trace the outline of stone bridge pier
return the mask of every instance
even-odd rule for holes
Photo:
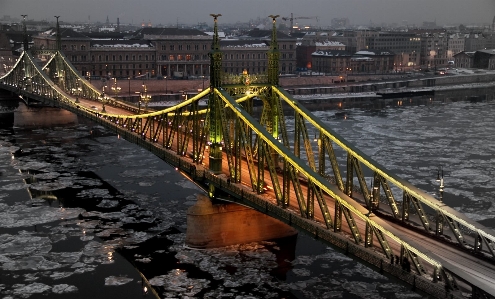
[[[232,203],[213,204],[207,195],[198,194],[196,204],[190,207],[187,212],[187,222],[186,245],[190,247],[200,249],[220,247],[242,243],[246,243],[281,238],[296,235],[297,230],[282,222],[264,214],[247,207],[238,204]]]

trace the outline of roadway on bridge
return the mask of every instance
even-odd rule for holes
[[[474,256],[460,248],[459,245],[451,245],[411,229],[398,223],[389,221],[374,215],[373,220],[406,242],[439,262],[448,270],[460,278],[469,280],[469,282],[478,286],[493,295],[495,295],[495,263]],[[252,192],[249,173],[246,161],[242,161],[241,169],[246,170],[241,172],[241,184],[246,192]],[[300,214],[300,210],[297,204],[296,195],[291,187],[290,196],[291,199],[289,208],[296,216]],[[123,115],[132,115],[132,112],[119,108],[111,107],[107,105],[106,108],[107,113]],[[101,111],[101,103],[84,99],[80,99],[80,104],[88,108],[95,106],[97,111]],[[273,190],[269,190],[261,195],[264,199],[276,205],[276,199]],[[345,217],[343,217],[342,231],[348,238],[350,242],[354,242],[350,229],[346,224]],[[335,200],[329,196],[324,196],[331,215],[334,215]],[[315,218],[320,224],[324,226],[323,218],[317,202],[315,202]],[[226,155],[224,152],[223,171],[224,175],[218,175],[227,182],[227,175],[229,172]],[[394,241],[387,238],[391,248],[396,256],[400,254],[400,245]],[[360,217],[354,217],[360,232],[364,232],[366,224]],[[348,198],[348,202],[350,202],[365,214],[368,210],[352,198]],[[375,238],[374,246],[374,250],[381,253],[382,250]],[[207,156],[202,163],[207,169],[209,162]],[[265,170],[265,177],[268,183],[270,176],[268,170]],[[302,182],[303,195],[307,190],[307,186]],[[176,143],[172,147],[172,151],[177,148]],[[192,145],[191,145],[187,152],[192,152]],[[279,182],[283,180],[279,173]],[[429,267],[424,262],[422,266]],[[427,273],[432,273],[431,268]],[[174,138],[175,143],[178,138]]]

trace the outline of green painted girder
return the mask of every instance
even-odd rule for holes
[[[364,246],[368,248],[371,247],[373,247],[373,226],[366,222],[365,231]]]
[[[276,198],[278,206],[283,204],[283,200],[282,193],[280,186],[279,179],[278,175],[276,171],[275,161],[273,161],[270,149],[266,143],[262,141],[262,143],[264,147],[265,159],[266,159],[268,168],[272,183],[273,188]]]
[[[409,194],[406,193],[408,192],[403,191],[402,209],[401,218],[402,221],[408,221],[409,219],[409,212],[411,199]]]
[[[401,264],[403,258],[408,258],[413,265],[417,272],[417,274],[422,275],[427,273],[421,263],[416,254],[407,248],[403,246],[401,248]]]
[[[361,235],[357,226],[355,220],[353,216],[347,207],[343,207],[342,209],[342,213],[343,213],[345,217],[349,227],[351,231],[351,233],[354,239],[356,244],[359,244],[362,240]]]
[[[456,238],[459,244],[463,247],[465,247],[465,241],[461,231],[460,230],[456,222],[454,221],[450,218],[441,213],[442,219],[443,217],[444,222],[448,224],[452,232]]]
[[[351,157],[353,165],[352,166],[353,169],[356,174],[358,181],[360,185],[361,191],[366,204],[366,207],[371,207],[370,196],[369,190],[365,180],[363,172],[361,166],[359,162],[356,158],[352,157]]]
[[[331,163],[334,176],[337,187],[342,191],[344,191],[344,185],[341,174],[340,175],[340,170],[336,156],[332,146],[331,141],[328,137],[321,134],[321,131],[320,134],[320,139],[323,143],[322,150],[319,151],[322,152],[325,150],[329,157],[330,163]]]
[[[347,161],[346,165],[347,165],[346,177],[345,188],[345,192],[347,196],[352,197],[353,185],[353,172],[354,174],[353,166],[354,168],[353,158],[351,154],[351,153],[348,152],[347,155]]]
[[[226,153],[229,170],[229,175],[230,179],[235,178],[235,168],[233,158],[233,148],[231,138],[232,137],[229,131],[228,121],[226,113],[226,110],[222,108],[221,101],[218,101],[218,106],[215,108],[217,108],[219,113],[220,113],[221,125],[223,136],[225,152]]]
[[[380,244],[381,248],[382,248],[383,252],[388,259],[390,259],[392,255],[392,251],[390,247],[388,242],[382,232],[373,227],[373,231],[375,236]]]
[[[304,200],[304,196],[302,190],[300,181],[298,177],[296,169],[291,165],[289,163],[288,167],[288,171],[294,190],[298,204],[300,210],[301,216],[306,217],[307,213],[307,208],[306,203]],[[284,204],[288,205],[291,203],[287,202]]]
[[[394,218],[399,219],[400,219],[400,215],[398,207],[393,194],[388,184],[386,179],[382,176],[375,172],[376,176],[379,176],[381,183],[381,185],[384,191],[386,197],[389,203],[390,208],[391,208]]]
[[[410,201],[413,205],[418,216],[426,231],[429,232],[430,230],[430,226],[428,218],[421,204],[421,202],[414,197],[410,195],[409,194]]]
[[[252,187],[253,191],[257,191],[256,186],[258,185],[257,180],[256,172],[256,168],[254,164],[254,158],[252,152],[252,148],[250,140],[248,140],[247,135],[247,128],[241,126],[240,132],[241,136],[240,136],[242,146],[243,146],[247,164]]]

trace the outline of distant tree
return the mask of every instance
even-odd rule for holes
[[[459,27],[459,31],[463,32],[464,31],[466,30],[466,26],[462,24],[460,24]]]

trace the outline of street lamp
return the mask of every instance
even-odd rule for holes
[[[142,92],[136,91],[135,93],[137,94],[139,98],[138,99],[138,114],[140,114],[141,100],[142,96]]]
[[[184,101],[187,101],[188,97],[187,92],[185,91],[182,92],[182,97],[184,97]]]
[[[439,190],[439,201],[441,202],[443,201],[444,183],[443,179],[444,175],[443,172],[443,168],[444,167],[440,166],[437,171],[437,177],[436,181],[440,183]],[[436,225],[435,234],[438,236],[442,234],[443,234],[443,228],[444,220],[443,215],[440,210],[437,211],[436,220]]]
[[[165,93],[168,94],[168,88],[167,84],[168,86],[167,76],[164,76],[165,82],[165,89],[166,87]]]
[[[75,103],[79,103],[79,101],[78,97],[79,97],[82,90],[82,89],[79,84],[80,79],[77,79],[76,84],[76,98]]]
[[[103,104],[102,105],[102,113],[106,113],[105,106],[105,104],[107,100],[107,96],[105,94],[105,88],[108,86],[103,86],[102,99]]]
[[[118,79],[114,78],[114,83],[112,87],[111,88],[114,93],[114,97],[116,98],[118,93],[120,92],[121,88],[122,87],[117,86],[117,80]]]
[[[126,78],[128,79],[128,91],[129,97],[131,97],[130,84],[130,77]]]
[[[441,165],[437,171],[437,177],[436,181],[440,183],[439,188],[439,200],[442,201],[443,201],[444,183],[444,177],[443,168]]]
[[[141,99],[144,103],[145,104],[145,108],[146,110],[148,106],[148,102],[151,100],[151,96],[147,94],[147,88],[145,84],[142,85],[143,89],[143,93],[141,95]]]

